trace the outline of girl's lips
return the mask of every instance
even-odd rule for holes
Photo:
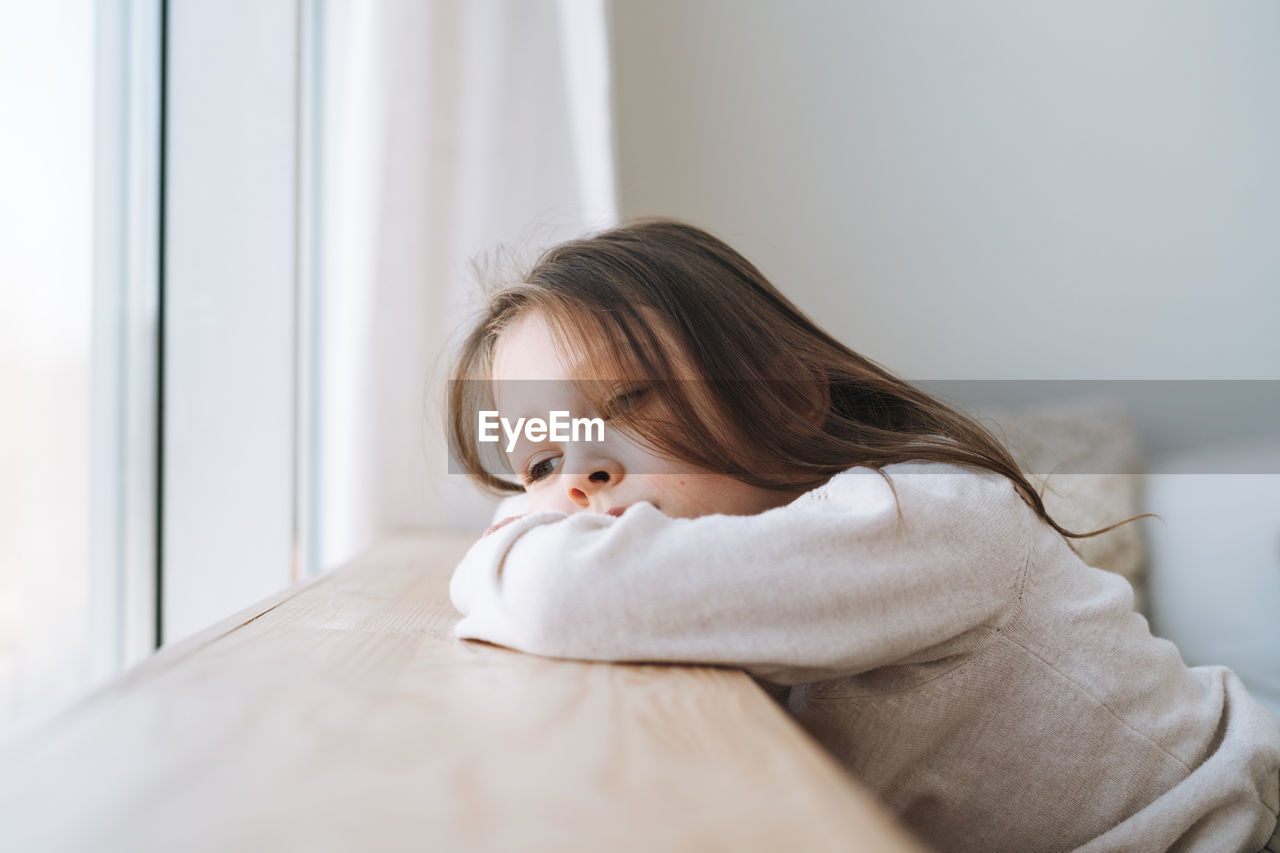
[[[623,506],[618,506],[610,509],[606,511],[606,514],[615,517],[619,517],[626,511],[627,507]]]

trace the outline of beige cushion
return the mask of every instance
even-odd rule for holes
[[[1021,412],[988,408],[973,410],[979,421],[1004,442],[1044,501],[1048,513],[1062,526],[1074,532],[1087,532],[1143,513],[1143,472],[1145,465],[1131,418],[1123,404],[1102,397],[1042,405]],[[1088,565],[1114,572],[1128,579],[1135,589],[1135,606],[1142,611],[1146,552],[1142,522],[1133,522],[1094,537],[1066,540]]]

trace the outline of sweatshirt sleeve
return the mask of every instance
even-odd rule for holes
[[[622,516],[541,512],[525,516],[475,543],[453,573],[451,600],[464,617],[454,626],[457,637],[482,640],[543,656],[592,660],[690,662],[737,666],[760,678],[788,685],[851,675],[907,657],[993,620],[1015,600],[1029,554],[1033,514],[1003,476],[954,466],[929,463],[887,466],[901,506],[901,519],[888,483],[872,469],[851,469],[788,505],[753,516],[712,515],[693,519],[670,519],[646,502],[634,505]]]

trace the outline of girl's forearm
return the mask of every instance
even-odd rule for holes
[[[789,684],[850,675],[920,652],[994,619],[1014,598],[1030,540],[1031,516],[1005,479],[973,474],[893,475],[906,523],[900,525],[891,491],[877,475],[834,478],[821,497],[757,515],[671,519],[647,504],[634,505],[621,519],[592,514],[533,513],[506,522],[476,543],[456,571],[451,588],[455,606],[464,613],[455,633],[547,656],[604,660],[662,660],[737,665],[765,679]]]

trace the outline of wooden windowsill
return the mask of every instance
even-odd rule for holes
[[[426,535],[394,538],[342,569],[292,589],[160,653],[0,754],[0,850],[697,850],[705,849],[916,850],[920,847],[744,673],[717,667],[598,664],[549,660],[451,637],[457,615],[447,597],[448,578],[469,541]]]

